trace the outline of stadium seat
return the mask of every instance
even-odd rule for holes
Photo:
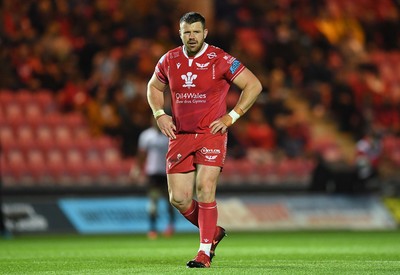
[[[11,146],[2,148],[3,150],[4,158],[4,162],[13,166],[24,165],[26,162],[25,156],[23,152],[19,148],[15,146],[11,147],[9,147]]]
[[[33,120],[42,119],[44,114],[43,113],[40,107],[37,103],[31,102],[29,102],[25,104],[24,108],[24,112],[25,118],[29,120]]]
[[[30,147],[26,152],[26,161],[28,165],[33,166],[37,164],[43,164],[43,166],[46,162],[46,158],[45,155],[43,151],[37,147]]]
[[[14,92],[13,92],[9,90],[2,89],[0,92],[0,104],[3,108],[10,105],[10,104],[15,103],[15,101]]]
[[[65,164],[65,158],[63,152],[60,148],[53,146],[49,146],[48,148],[44,148],[45,152],[46,160],[47,164],[51,166],[52,165],[56,166]]]
[[[36,91],[34,99],[39,105],[42,111],[42,113],[46,114],[53,113],[56,111],[56,103],[50,91],[45,90],[41,90],[37,92]]]
[[[85,160],[80,150],[76,148],[71,148],[65,152],[65,155],[66,163],[72,166],[82,166],[85,164]]]
[[[73,131],[73,137],[76,142],[84,142],[92,139],[92,137],[91,137],[88,129],[86,128],[88,127],[81,126],[77,126],[79,127],[75,127]]]
[[[67,163],[66,166],[66,170],[68,174],[73,182],[73,186],[79,187],[90,186],[94,184],[94,180],[91,176],[86,166],[86,164],[84,165],[77,165],[77,163]]]
[[[4,123],[0,122],[0,144],[3,148],[3,146],[7,146],[7,144],[14,142],[16,137],[15,138],[14,132],[11,126],[6,124],[4,121]]]
[[[75,128],[83,126],[86,126],[86,122],[84,116],[79,112],[72,112],[74,113],[69,113],[64,116],[64,120],[67,126],[68,126],[71,128]]]
[[[279,183],[279,177],[277,169],[277,164],[274,162],[267,162],[256,166],[256,170],[260,177],[262,186],[263,185],[275,185]]]
[[[241,184],[243,179],[242,179],[241,175],[237,169],[237,165],[238,161],[236,160],[231,159],[227,159],[221,174],[221,182],[222,184],[235,185]]]
[[[71,130],[68,126],[62,124],[60,125],[54,126],[53,129],[54,139],[55,137],[56,142],[61,143],[65,143],[70,141],[73,140],[73,136]]]
[[[104,163],[116,163],[120,162],[122,158],[121,155],[120,150],[117,148],[110,147],[103,150],[102,154],[102,158]]]
[[[2,175],[3,185],[6,187],[12,187],[17,188],[21,187],[24,173],[27,169],[27,165],[23,162],[8,162],[8,163],[4,161],[3,163],[2,161]]]
[[[39,144],[41,144],[44,146],[45,146],[50,143],[52,144],[54,142],[54,138],[52,130],[49,126],[45,125],[40,125],[35,128],[35,137]]]
[[[23,120],[21,119],[25,118],[22,106],[19,104],[15,102],[11,103],[3,107],[4,109],[6,119],[10,121]]]
[[[74,177],[70,171],[68,170],[68,166],[64,162],[62,163],[48,163],[48,168],[49,174],[55,186],[63,187],[64,186],[73,186],[75,185],[75,181]]]
[[[21,121],[16,124],[14,124],[15,129],[16,139],[23,141],[28,139],[33,140],[35,137],[34,132],[32,128],[28,123]]]

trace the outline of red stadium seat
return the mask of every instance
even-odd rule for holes
[[[6,119],[10,121],[17,121],[21,120],[25,118],[22,106],[19,104],[15,102],[11,103],[3,107]]]
[[[39,125],[39,126],[35,128],[35,137],[39,144],[43,144],[45,147],[45,145],[50,143],[51,145],[54,141],[54,138],[52,130],[49,126],[45,125]]]
[[[13,92],[9,90],[4,90],[4,89],[0,91],[0,105],[3,107],[5,107],[13,103],[15,103],[15,99],[14,92]]]
[[[45,114],[47,114],[55,112],[56,108],[56,103],[51,92],[45,90],[41,90],[37,92],[36,91],[34,98],[41,108],[42,112]]]
[[[27,168],[26,164],[23,162],[14,162],[8,163],[4,161],[3,163],[2,161],[2,175],[3,185],[6,187],[20,187],[22,182],[24,172]]]
[[[66,151],[65,153],[66,163],[73,166],[82,166],[85,164],[85,160],[84,157],[79,149],[75,148],[71,148],[71,149]]]
[[[68,126],[64,125],[58,125],[54,127],[53,128],[53,132],[55,140],[60,143],[65,143],[70,141],[73,140],[73,136],[71,130]]]
[[[6,124],[7,123],[1,123],[0,121],[0,143],[2,147],[15,141],[16,136],[15,138],[14,132],[11,126]]]

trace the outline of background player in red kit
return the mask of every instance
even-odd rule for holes
[[[215,253],[215,248],[225,235],[225,230],[217,224],[217,207],[215,196],[218,178],[225,161],[227,138],[227,129],[253,105],[262,89],[261,84],[254,74],[239,61],[219,48],[208,44],[204,42],[208,32],[205,26],[205,18],[198,13],[190,12],[180,18],[180,35],[183,45],[167,52],[159,61],[149,82],[147,91],[148,101],[158,125],[163,134],[170,138],[167,156],[167,169],[170,201],[180,212],[189,221],[199,228],[200,236],[200,245],[197,256],[187,263],[187,267],[210,267],[210,263]],[[232,83],[242,90],[241,95],[235,107],[227,115],[226,108],[226,96]],[[171,97],[172,116],[165,114],[164,109],[164,90],[169,86]]]

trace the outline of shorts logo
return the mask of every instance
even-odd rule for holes
[[[179,162],[182,157],[183,156],[179,153],[177,154],[175,159],[170,158],[169,160],[168,158],[168,168],[171,168],[175,163]]]
[[[215,160],[217,157],[217,155],[212,156],[206,155],[205,158],[209,161],[215,161]]]
[[[221,152],[220,149],[209,149],[205,147],[203,147],[200,151],[205,157],[206,161],[211,162],[215,162],[218,156]]]
[[[205,155],[208,154],[219,154],[222,152],[218,149],[209,149],[205,147],[203,147],[200,151],[201,153]]]

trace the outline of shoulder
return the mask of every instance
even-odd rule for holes
[[[220,48],[216,46],[212,45],[209,44],[205,53],[207,55],[208,59],[212,59],[217,58],[215,59],[223,58],[224,55],[225,57],[226,52]]]
[[[182,46],[180,46],[170,50],[161,57],[159,62],[162,63],[165,61],[169,62],[169,60],[177,58],[183,55],[183,53]]]
[[[209,59],[215,58],[222,62],[223,62],[230,65],[231,64],[237,59],[222,49],[218,47],[210,44],[207,50],[207,55]]]

